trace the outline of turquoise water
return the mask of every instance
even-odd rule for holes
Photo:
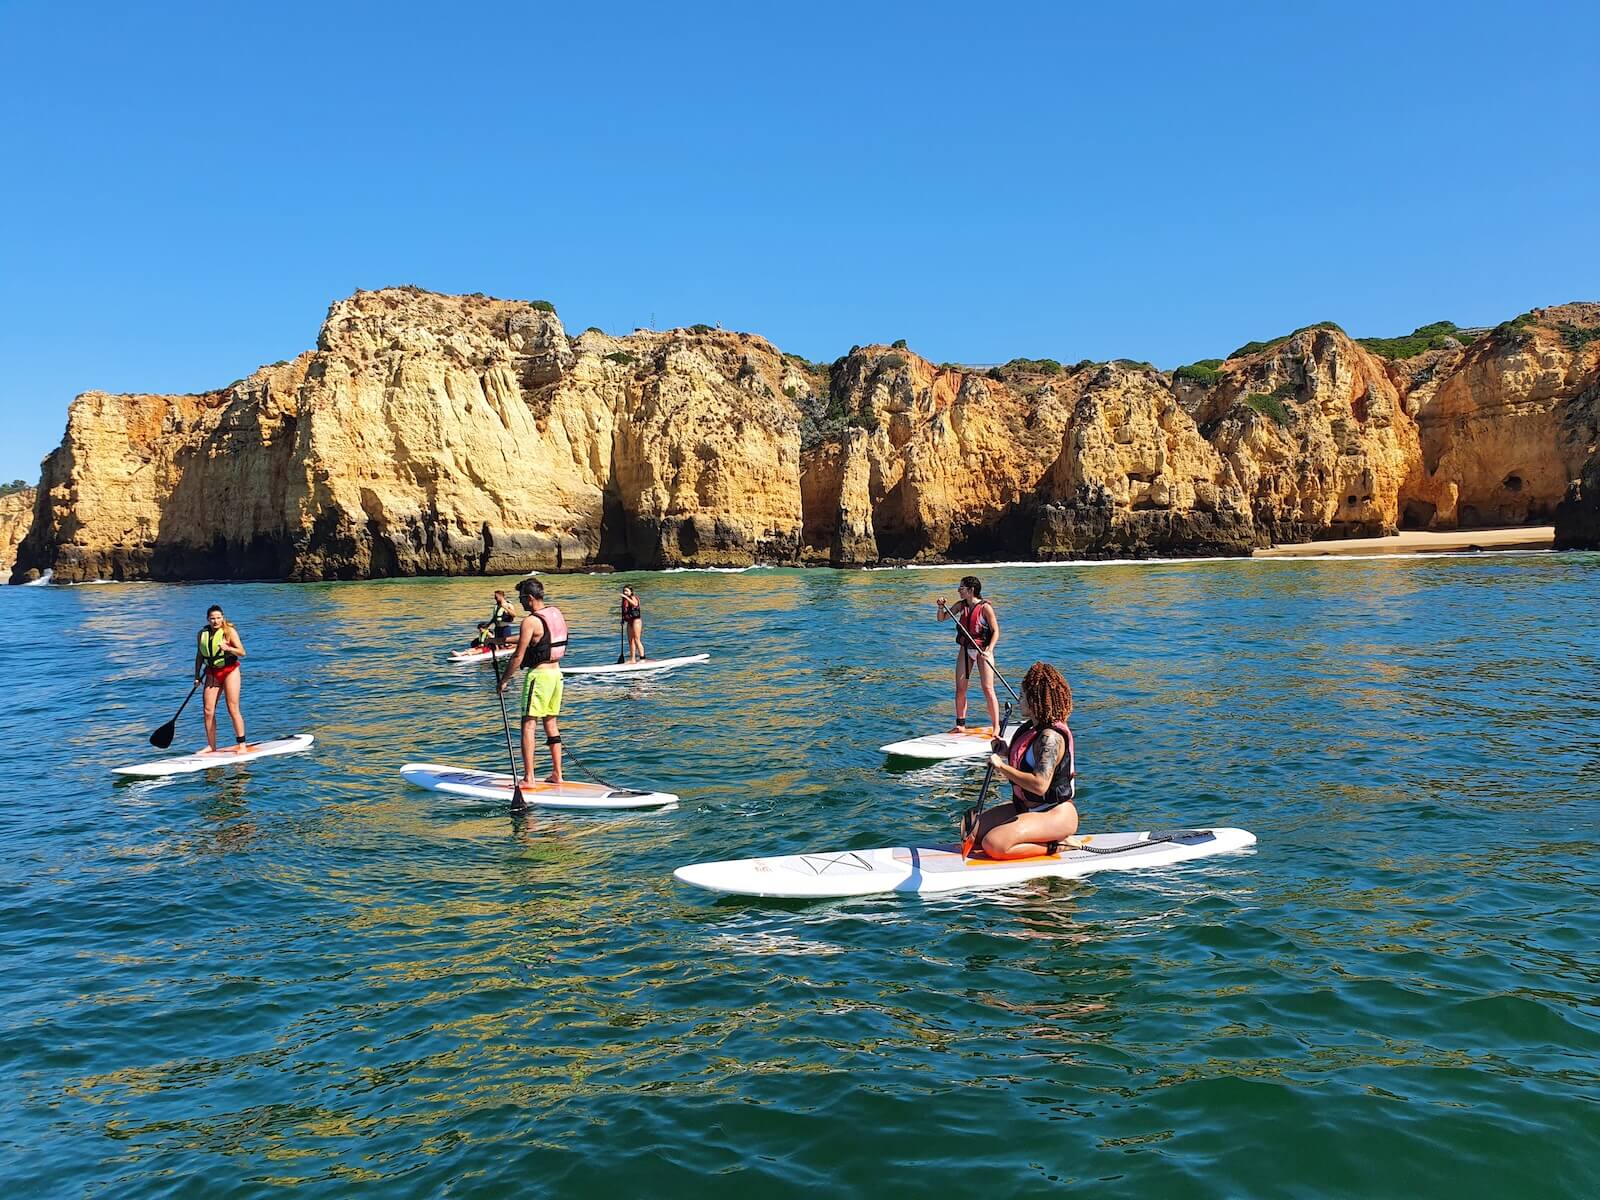
[[[1085,829],[1240,824],[1260,836],[1258,851],[1152,872],[1039,882],[1005,893],[800,904],[719,899],[678,886],[670,870],[692,860],[945,839],[981,774],[976,764],[894,771],[875,747],[948,724],[951,631],[927,619],[963,570],[635,574],[653,654],[710,651],[713,661],[652,682],[568,682],[564,735],[586,764],[611,779],[681,792],[674,814],[517,817],[406,788],[396,770],[412,758],[501,766],[506,755],[488,667],[445,665],[454,634],[486,616],[490,581],[425,580],[323,585],[128,585],[4,590],[0,915],[7,983],[0,997],[0,1169],[19,1195],[556,1195],[1040,1194],[1067,1185],[1102,1196],[1591,1196],[1600,1191],[1600,853],[1600,652],[1595,635],[1600,555],[994,568],[981,572],[1006,624],[1000,666],[1014,680],[1034,657],[1056,661],[1073,683]],[[193,633],[219,598],[250,648],[244,693],[253,736],[314,730],[315,752],[168,782],[114,782],[108,767],[150,755],[145,739],[186,693]],[[576,626],[574,660],[614,659],[614,578],[556,577],[548,583]],[[199,715],[191,705],[173,750],[199,744]]]

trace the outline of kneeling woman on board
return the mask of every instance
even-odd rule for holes
[[[239,661],[246,653],[237,630],[225,617],[220,606],[212,605],[207,612],[207,624],[199,631],[194,673],[196,683],[204,683],[203,706],[207,748],[203,753],[217,753],[216,706],[219,695],[224,696],[236,737],[235,753],[246,753],[250,748],[246,740],[245,724],[240,705],[241,681]]]
[[[542,722],[552,761],[551,784],[562,783],[562,749],[558,722],[563,690],[563,680],[558,661],[564,656],[568,638],[567,623],[559,608],[545,603],[543,583],[534,579],[524,579],[517,587],[517,595],[529,614],[522,618],[515,652],[499,685],[502,693],[521,667],[528,667],[522,693],[521,714],[521,742],[525,783],[535,783],[536,722]]]
[[[1023,720],[1007,745],[996,738],[990,761],[995,773],[1012,784],[1012,802],[995,806],[979,816],[974,839],[991,859],[1022,859],[1055,853],[1078,829],[1079,816],[1075,806],[1075,760],[1072,734],[1066,723],[1074,706],[1070,686],[1053,666],[1038,661],[1030,667],[1020,683]]]

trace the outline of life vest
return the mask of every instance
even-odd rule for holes
[[[641,618],[641,606],[637,599],[631,600],[623,598],[621,602],[621,619],[626,622]]]
[[[228,626],[216,631],[207,626],[200,631],[199,638],[200,653],[204,666],[214,671],[235,665],[238,661],[238,656],[223,649],[228,631]]]
[[[1073,735],[1065,722],[1055,722],[1045,728],[1053,729],[1061,735],[1064,743],[1064,754],[1057,764],[1053,775],[1043,794],[1027,792],[1013,784],[1013,796],[1020,810],[1024,811],[1044,807],[1050,807],[1075,798],[1075,760]],[[1008,752],[1008,764],[1016,770],[1029,770],[1024,764],[1029,750],[1043,731],[1031,723],[1023,723],[1013,736]]]
[[[980,616],[987,602],[980,601],[955,615],[959,628],[955,635],[958,644],[970,650],[974,643],[980,649],[986,649],[993,638],[993,629],[987,618]],[[966,631],[967,637],[963,635],[962,630]]]
[[[542,623],[543,631],[539,639],[532,647],[532,666],[538,666],[547,662],[558,662],[564,655],[568,638],[568,628],[564,616],[558,608],[552,605],[546,605],[535,614]]]

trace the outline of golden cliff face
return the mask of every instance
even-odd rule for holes
[[[32,526],[17,551],[17,579],[49,568],[62,583],[91,578],[353,578],[389,575],[797,562],[1243,554],[1269,542],[1543,518],[1558,511],[1579,531],[1594,505],[1595,410],[1600,390],[1600,304],[1538,310],[1473,340],[1388,359],[1331,327],[1304,330],[1206,369],[1167,374],[1141,363],[1059,365],[1021,360],[987,371],[932,364],[900,345],[862,347],[827,367],[783,354],[761,337],[706,328],[569,337],[550,305],[397,289],[361,293],[332,305],[314,350],[215,392],[194,396],[84,394],[73,403],[63,444],[46,460]]]
[[[0,495],[0,573],[8,576],[16,559],[18,545],[26,535],[32,522],[37,492],[35,488],[27,487]]]

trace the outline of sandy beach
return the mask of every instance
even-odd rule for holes
[[[1299,544],[1283,545],[1255,551],[1254,557],[1365,556],[1387,554],[1420,554],[1470,551],[1525,550],[1547,550],[1553,548],[1553,525],[1446,531],[1403,531],[1394,536],[1373,538],[1313,541]]]

